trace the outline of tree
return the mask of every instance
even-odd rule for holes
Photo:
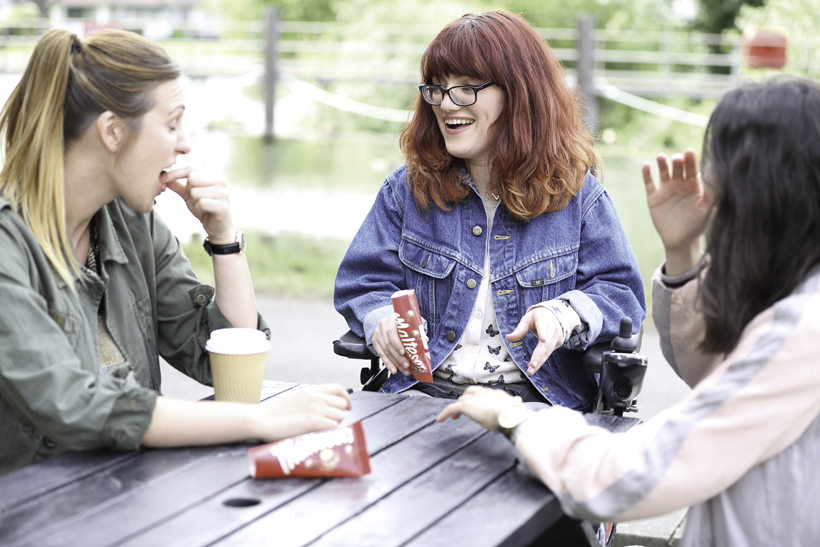
[[[744,4],[751,7],[761,7],[765,5],[765,0],[699,0],[700,12],[693,26],[695,28],[704,32],[721,34],[724,30],[737,29],[736,21]]]

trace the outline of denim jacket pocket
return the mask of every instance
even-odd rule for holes
[[[427,321],[427,335],[432,337],[449,300],[452,289],[452,275],[456,265],[456,259],[426,248],[413,242],[403,239],[399,248],[399,258],[405,266],[406,288],[415,290],[422,315]]]
[[[526,311],[531,306],[554,298],[574,288],[574,280],[578,262],[577,251],[554,256],[526,265],[515,272],[516,281],[521,290],[522,298],[522,311]]]

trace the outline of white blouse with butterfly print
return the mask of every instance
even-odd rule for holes
[[[457,384],[507,384],[527,381],[525,373],[520,370],[510,355],[504,343],[503,335],[499,330],[492,299],[492,294],[489,290],[490,282],[489,240],[488,239],[485,254],[484,275],[479,286],[476,301],[463,335],[453,350],[433,373],[437,376]],[[556,314],[565,334],[565,343],[571,335],[586,329],[578,315],[566,301],[554,300],[537,305],[547,307]],[[491,232],[493,218],[499,202],[482,198],[487,218],[487,234]]]

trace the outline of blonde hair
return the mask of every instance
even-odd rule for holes
[[[0,196],[8,200],[30,229],[58,275],[73,289],[73,274],[79,276],[79,266],[73,256],[70,238],[66,228],[64,185],[64,154],[67,146],[79,139],[90,124],[103,112],[110,111],[127,122],[133,133],[139,132],[141,117],[153,107],[153,91],[160,83],[180,77],[179,67],[159,45],[135,33],[115,30],[101,31],[84,40],[68,30],[55,29],[46,32],[36,45],[22,78],[0,113],[0,140],[5,161],[0,175]]]

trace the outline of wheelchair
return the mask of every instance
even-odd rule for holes
[[[599,375],[599,390],[592,413],[621,416],[626,412],[634,412],[638,410],[636,397],[640,393],[648,359],[638,353],[642,340],[643,326],[637,335],[632,336],[632,320],[625,316],[620,322],[619,335],[611,341],[602,342],[589,346],[584,352],[582,363],[585,371]],[[349,330],[333,342],[333,351],[337,355],[351,359],[369,361],[369,366],[361,368],[360,379],[363,391],[378,391],[389,376],[389,372],[381,363],[380,358],[368,349],[365,340]]]

